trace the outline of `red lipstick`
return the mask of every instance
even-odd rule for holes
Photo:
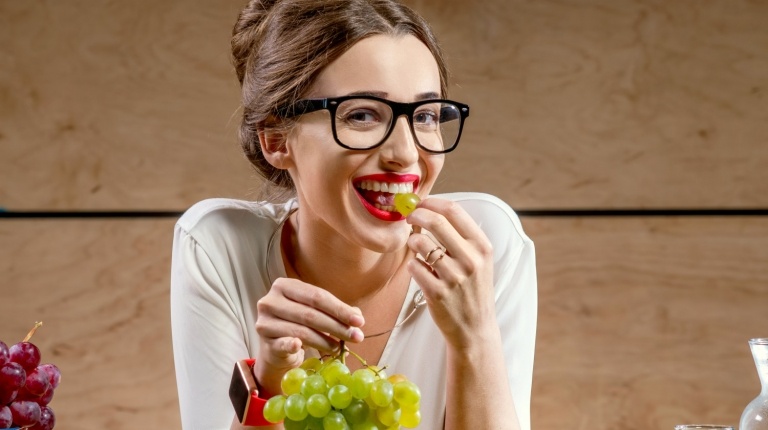
[[[377,208],[373,203],[377,203],[382,206],[393,206],[394,193],[384,192],[380,191],[364,190],[360,188],[360,184],[365,181],[370,181],[390,183],[412,183],[414,191],[417,189],[420,179],[418,175],[410,174],[382,173],[357,177],[353,181],[354,188],[359,199],[365,209],[373,216],[384,221],[399,221],[405,219],[400,213],[393,211],[392,212]]]

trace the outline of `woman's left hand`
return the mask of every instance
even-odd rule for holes
[[[408,246],[419,256],[407,265],[411,275],[421,287],[431,315],[451,347],[461,350],[469,348],[486,333],[498,329],[495,317],[493,278],[493,250],[490,242],[484,233],[464,209],[455,202],[438,198],[429,198],[422,201],[416,209],[406,218],[409,223],[427,230],[434,238],[420,232],[417,227],[408,240]]]

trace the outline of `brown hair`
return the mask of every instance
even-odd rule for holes
[[[243,116],[239,132],[240,143],[248,159],[260,174],[272,184],[287,191],[293,191],[293,183],[288,173],[269,164],[262,154],[257,131],[269,128],[288,128],[293,122],[278,118],[277,109],[291,104],[305,95],[321,71],[361,39],[377,34],[400,35],[413,35],[424,43],[432,53],[438,65],[443,97],[447,89],[447,71],[440,48],[427,22],[410,9],[394,0],[251,0],[240,14],[234,27],[231,43],[234,66],[242,89]]]

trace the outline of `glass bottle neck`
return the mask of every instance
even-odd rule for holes
[[[762,387],[762,393],[764,394],[768,393],[768,339],[754,339],[750,341],[750,346]]]

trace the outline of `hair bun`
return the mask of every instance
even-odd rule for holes
[[[244,77],[249,56],[255,45],[259,42],[261,30],[271,10],[280,0],[250,0],[247,6],[241,11],[233,28],[231,43],[233,63],[239,80],[242,85]]]

